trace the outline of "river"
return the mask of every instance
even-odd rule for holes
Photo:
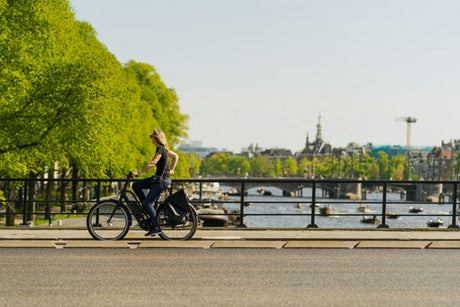
[[[305,197],[283,197],[280,189],[268,187],[265,189],[271,192],[272,196],[262,196],[257,192],[257,188],[248,189],[248,194],[244,199],[252,204],[244,208],[245,215],[247,214],[245,222],[248,227],[307,227],[311,222],[311,217],[303,214],[310,214],[311,188],[304,188],[302,195]],[[444,221],[442,228],[447,228],[452,222],[451,217],[441,215],[451,214],[452,204],[448,203],[441,205],[434,203],[422,203],[418,204],[401,202],[400,193],[387,193],[387,211],[402,214],[410,214],[410,216],[401,216],[397,219],[392,219],[386,218],[386,224],[391,228],[427,228],[427,223],[431,218],[436,219],[439,215]],[[356,209],[360,201],[354,201],[339,199],[317,198],[317,202],[320,207],[327,204],[332,207],[337,215],[329,216],[321,216],[317,208],[315,219],[315,224],[321,228],[376,228],[376,225],[361,223],[362,216],[340,216],[340,214],[364,214]],[[370,211],[365,214],[371,216],[376,215],[381,220],[382,207],[381,203],[382,197],[382,193],[368,193],[366,202],[381,202],[373,204],[366,204],[370,207]],[[425,210],[421,213],[409,213],[409,206],[421,207]],[[235,203],[226,203],[225,206],[229,209],[238,209],[240,205]],[[293,215],[271,216],[266,216],[262,215],[252,216],[249,214],[291,214]],[[316,195],[322,196],[321,189],[317,189]]]

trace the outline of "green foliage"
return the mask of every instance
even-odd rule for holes
[[[177,96],[174,89],[166,87],[152,66],[132,61],[123,67],[102,43],[97,40],[95,30],[87,23],[76,20],[67,0],[39,0],[35,1],[15,0],[1,0],[0,5],[0,176],[13,177],[23,177],[30,173],[43,174],[45,168],[59,161],[61,167],[70,168],[80,176],[117,177],[129,170],[136,170],[152,158],[155,150],[148,136],[154,128],[161,128],[165,133],[172,149],[186,134],[188,116],[180,113]],[[178,176],[188,175],[178,165]]]
[[[460,154],[457,154],[454,158],[454,162],[453,164],[455,176],[456,174],[457,176],[460,172]]]
[[[283,169],[283,173],[288,176],[296,176],[297,174],[298,167],[297,166],[297,162],[294,158],[290,157],[289,158],[285,160],[282,164]]]
[[[267,177],[274,176],[274,171],[268,158],[264,156],[258,156],[253,158],[249,161],[250,167],[250,173],[252,176],[261,177]]]
[[[242,176],[246,175],[257,177],[278,177],[282,176],[293,177],[309,177],[315,174],[315,178],[334,178],[338,177],[345,178],[389,179],[410,179],[406,174],[410,173],[404,156],[396,156],[389,159],[385,152],[379,152],[379,158],[376,159],[366,154],[361,156],[355,155],[351,156],[345,155],[338,159],[333,156],[319,158],[315,157],[313,161],[303,158],[298,162],[292,156],[281,163],[279,159],[270,160],[267,156],[259,156],[249,159],[239,156],[233,156],[227,153],[223,153],[206,158],[201,161],[200,174],[206,176]],[[235,172],[236,165],[237,165],[241,172]]]

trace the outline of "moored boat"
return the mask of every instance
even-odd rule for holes
[[[257,191],[259,193],[264,196],[270,196],[272,195],[271,191],[270,191],[266,189],[262,186],[258,188]]]
[[[359,204],[356,209],[357,209],[358,212],[361,212],[366,213],[370,211],[370,207],[367,205],[365,205]]]
[[[373,224],[376,225],[380,223],[379,219],[375,216],[365,216],[361,219],[361,223],[369,224]]]
[[[221,227],[234,226],[238,224],[240,218],[238,209],[234,210],[229,210],[224,207],[220,208],[214,206],[210,207],[205,205],[204,207],[197,209],[198,218],[202,221],[202,226],[207,227]]]
[[[412,207],[412,205],[409,209],[409,213],[420,213],[424,211],[425,210],[421,207]]]
[[[329,206],[331,205],[326,205],[324,206],[323,206],[319,208],[320,214],[320,215],[325,216],[331,215],[336,211],[331,207]]]
[[[391,213],[388,211],[386,215],[387,215],[387,218],[394,219],[399,219],[400,217],[400,216],[397,212],[393,212]]]
[[[444,225],[444,221],[439,217],[436,219],[431,219],[427,222],[427,226],[430,227],[440,227]]]

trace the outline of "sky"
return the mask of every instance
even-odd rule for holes
[[[153,65],[166,85],[177,91],[181,113],[190,115],[187,141],[202,141],[203,146],[239,152],[251,144],[264,148],[285,148],[297,153],[304,148],[307,134],[314,140],[319,116],[321,116],[323,139],[334,147],[345,146],[350,142],[379,145],[406,145],[407,123],[395,119],[410,116],[417,119],[411,130],[411,146],[440,146],[442,142],[460,138],[460,17],[460,0],[346,0],[161,0],[69,0],[78,19],[89,22],[97,32],[97,37],[122,64],[132,60]]]

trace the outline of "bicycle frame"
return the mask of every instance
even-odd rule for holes
[[[146,230],[150,229],[151,223],[150,217],[143,206],[142,207],[141,202],[137,196],[134,192],[127,190],[132,177],[128,173],[127,179],[124,184],[121,191],[117,202],[118,206],[114,208],[114,210],[111,215],[108,221],[110,222],[113,216],[118,208],[125,203],[129,210],[131,214],[129,218],[129,223],[131,227],[132,221],[131,215],[136,219],[140,227]],[[157,200],[154,205],[155,210],[158,210],[161,206],[162,203],[158,200]],[[133,198],[131,199],[127,196],[129,195]]]

